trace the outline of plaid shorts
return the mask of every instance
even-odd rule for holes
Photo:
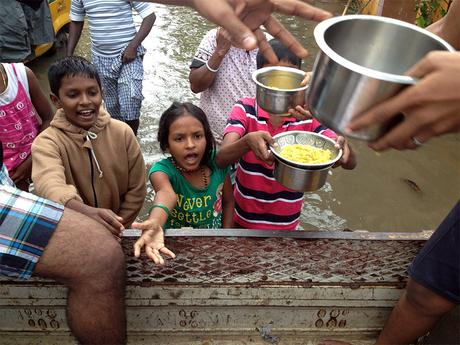
[[[0,274],[11,277],[23,279],[27,279],[31,276],[36,264],[40,258],[63,214],[64,206],[29,193],[24,192],[10,186],[0,185]]]
[[[139,120],[143,97],[142,91],[143,73],[143,56],[145,53],[145,47],[139,46],[135,60],[126,64],[122,63],[122,53],[116,57],[105,57],[97,55],[93,53],[92,61],[99,73],[103,89],[103,94],[105,105],[111,117],[123,121]]]

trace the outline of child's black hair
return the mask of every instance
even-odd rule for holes
[[[55,95],[59,97],[59,90],[61,86],[62,79],[67,76],[67,77],[71,77],[79,75],[85,76],[92,79],[96,79],[99,86],[102,89],[100,78],[97,70],[95,66],[90,62],[84,58],[79,56],[68,56],[58,60],[51,65],[48,71],[48,78],[51,92]]]
[[[283,60],[288,61],[293,65],[297,66],[300,70],[301,66],[302,60],[291,51],[278,40],[276,39],[272,39],[268,41],[268,42],[271,47],[276,55],[279,61]],[[265,57],[259,49],[256,57],[257,69],[261,68],[268,64],[268,59],[267,61]]]
[[[206,164],[211,158],[216,147],[216,142],[212,132],[206,115],[202,109],[189,102],[180,103],[175,101],[160,117],[158,133],[158,137],[157,138],[161,149],[164,153],[168,148],[168,139],[170,127],[172,123],[187,112],[199,121],[203,126],[205,134],[206,144],[205,152],[201,161],[200,164]]]

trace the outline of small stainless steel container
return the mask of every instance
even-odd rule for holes
[[[394,123],[377,124],[363,130],[349,134],[344,132],[350,121],[365,111],[400,91],[403,87],[414,84],[417,80],[404,74],[428,53],[435,50],[455,51],[449,44],[434,34],[426,30],[405,22],[385,17],[362,15],[349,15],[326,20],[318,24],[314,31],[314,37],[320,49],[315,62],[309,88],[308,101],[309,110],[322,124],[338,132],[359,139],[374,140],[388,130]]]
[[[293,108],[298,105],[302,106],[306,104],[306,91],[309,85],[303,86],[300,85],[306,74],[304,71],[295,68],[274,66],[272,67],[264,67],[253,72],[252,76],[253,80],[256,84],[256,97],[258,105],[267,112],[273,114],[284,115],[288,114],[288,110],[291,106]]]
[[[311,192],[319,189],[325,184],[330,168],[342,157],[342,150],[335,146],[335,142],[331,139],[322,135],[313,132],[299,131],[291,131],[278,134],[273,137],[277,146],[269,147],[275,158],[275,163],[274,176],[277,181],[284,186],[293,190],[304,192]],[[333,158],[329,161],[319,164],[306,164],[290,161],[280,156],[281,149],[285,146],[294,144],[309,145],[316,147],[330,150],[333,154]]]

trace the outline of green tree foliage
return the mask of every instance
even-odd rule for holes
[[[446,14],[449,7],[453,0],[418,0],[416,3],[415,8],[417,15],[416,20],[416,24],[421,27],[427,27],[439,18],[443,17]]]

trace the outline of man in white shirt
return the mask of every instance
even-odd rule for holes
[[[67,54],[72,55],[82,32],[85,15],[88,19],[90,35],[92,44],[92,61],[96,66],[100,75],[103,88],[104,100],[108,111],[113,118],[121,120],[129,124],[136,135],[139,124],[140,110],[143,98],[142,91],[143,69],[143,57],[146,50],[141,44],[150,31],[156,19],[153,5],[147,3],[133,2],[126,0],[72,0],[70,16],[71,20]],[[134,24],[132,12],[133,8],[143,19],[142,24],[137,32]]]

